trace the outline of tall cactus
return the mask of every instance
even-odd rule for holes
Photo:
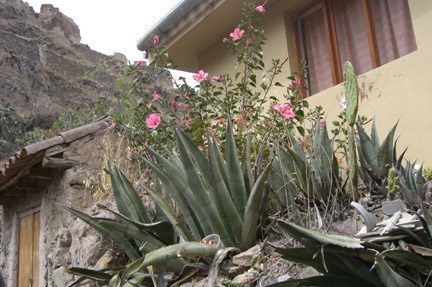
[[[348,126],[348,150],[349,172],[349,176],[348,180],[347,191],[351,194],[354,201],[358,201],[360,197],[358,190],[358,171],[357,158],[354,135],[354,125],[356,120],[358,108],[358,97],[359,99],[358,85],[354,69],[351,63],[347,61],[344,65],[343,70],[343,75],[345,86],[345,92],[347,108],[346,109],[346,114]]]

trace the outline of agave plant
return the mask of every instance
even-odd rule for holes
[[[432,217],[429,210],[422,203],[422,215],[418,214],[422,227],[413,229],[403,228],[396,229],[382,236],[378,233],[370,238],[356,239],[342,236],[322,234],[281,220],[277,222],[282,230],[302,244],[304,247],[288,248],[276,248],[283,258],[308,265],[316,269],[321,275],[303,279],[295,279],[271,285],[272,286],[406,286],[429,286],[432,273],[432,262],[430,258],[432,254]]]
[[[165,267],[172,271],[179,272],[190,262],[184,258],[197,256],[204,257],[212,257],[218,249],[216,246],[194,242],[186,242],[179,244],[172,224],[167,221],[151,222],[144,204],[130,182],[116,165],[115,165],[107,171],[111,178],[112,189],[118,212],[101,205],[99,207],[108,210],[115,216],[117,220],[93,217],[75,209],[68,207],[64,208],[97,230],[104,236],[114,241],[125,253],[131,262],[128,267],[121,267],[105,270],[92,270],[80,268],[71,268],[67,271],[73,274],[83,276],[71,286],[85,283],[89,281],[95,281],[101,284],[108,284],[112,286],[136,286],[152,279],[145,267],[152,265]]]
[[[396,158],[396,144],[394,144],[394,137],[397,125],[396,123],[385,138],[381,145],[380,144],[378,134],[374,120],[372,125],[371,136],[369,137],[362,126],[358,123],[357,124],[358,138],[356,138],[360,165],[360,175],[364,182],[373,183],[382,193],[386,194],[387,189],[386,187],[387,183],[386,180],[389,170],[393,165],[397,169],[400,165],[404,154],[403,152],[397,161]]]
[[[306,150],[296,140],[293,135],[289,134],[290,144],[291,147],[286,150],[278,146],[277,160],[273,161],[272,169],[270,173],[269,184],[276,193],[282,206],[290,208],[291,212],[291,216],[296,224],[301,224],[300,213],[299,208],[295,202],[295,198],[302,198],[309,202],[318,202],[322,204],[323,209],[329,212],[329,203],[334,202],[330,198],[336,200],[337,194],[344,195],[340,192],[342,184],[337,161],[333,148],[333,144],[328,135],[326,124],[321,127],[317,125],[312,139],[313,143],[313,147]]]
[[[156,204],[170,223],[174,226],[178,234],[186,241],[195,241],[209,234],[218,234],[225,247],[237,247],[244,250],[253,246],[256,241],[257,223],[259,218],[261,199],[271,165],[271,160],[255,181],[251,167],[250,141],[247,140],[242,162],[240,161],[237,150],[231,125],[228,121],[225,149],[225,160],[214,138],[208,137],[208,159],[204,154],[183,131],[177,129],[176,133],[179,155],[166,151],[168,157],[164,157],[150,148],[148,150],[155,160],[140,157],[145,161],[157,177],[157,182],[152,188],[146,187],[147,191],[152,195]],[[175,201],[175,206],[171,203]]]

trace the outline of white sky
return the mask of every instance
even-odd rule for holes
[[[180,0],[124,0],[120,1],[104,0],[23,0],[31,5],[38,13],[42,4],[51,4],[55,7],[59,8],[62,13],[71,18],[79,27],[81,35],[81,42],[90,46],[91,49],[95,50],[107,55],[113,55],[114,52],[119,52],[125,54],[130,61],[143,60],[143,54],[136,47],[137,41],[173,8]]]

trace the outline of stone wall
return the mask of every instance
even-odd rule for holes
[[[125,173],[131,176],[134,170],[133,163],[128,157],[128,149],[126,141],[116,133],[114,129],[109,128],[73,142],[64,153],[65,158],[80,161],[79,166],[63,171],[59,170],[54,172],[51,180],[40,184],[37,191],[29,192],[13,204],[3,206],[2,233],[0,264],[0,272],[5,278],[8,286],[16,286],[18,242],[19,238],[19,218],[22,213],[31,210],[40,210],[41,218],[41,223],[39,245],[40,286],[68,286],[75,278],[65,272],[66,268],[72,267],[95,268],[100,269],[112,265],[117,261],[121,261],[125,258],[110,241],[104,238],[85,223],[71,215],[61,206],[68,206],[85,212],[93,216],[110,217],[107,213],[97,208],[95,204],[100,203],[113,208],[114,201],[111,195],[108,176],[102,170],[115,160]],[[139,179],[140,175],[136,173],[132,178]]]

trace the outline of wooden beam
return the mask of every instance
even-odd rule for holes
[[[80,164],[80,162],[73,160],[66,159],[60,158],[49,157],[45,157],[42,162],[42,167],[53,168],[66,169],[71,168]]]
[[[50,180],[52,179],[52,175],[50,170],[48,169],[43,168],[39,168],[37,169],[32,169],[29,174],[28,176],[31,178],[41,179],[46,180]]]
[[[343,81],[342,77],[342,73],[340,57],[339,51],[336,34],[333,11],[331,1],[327,0],[323,0],[322,9],[323,11],[324,23],[326,34],[327,43],[329,55],[333,84],[336,85]]]
[[[365,22],[367,35],[371,58],[372,63],[372,67],[375,69],[381,65],[380,60],[379,52],[376,35],[373,17],[370,1],[371,0],[362,0],[362,4],[364,20]]]
[[[31,168],[37,163],[41,161],[43,154],[43,152],[38,152],[40,153],[35,154],[31,160],[22,168],[20,172],[19,172],[10,180],[7,183],[0,187],[0,191],[3,191],[7,189],[11,186],[17,183],[19,179],[29,174]]]

